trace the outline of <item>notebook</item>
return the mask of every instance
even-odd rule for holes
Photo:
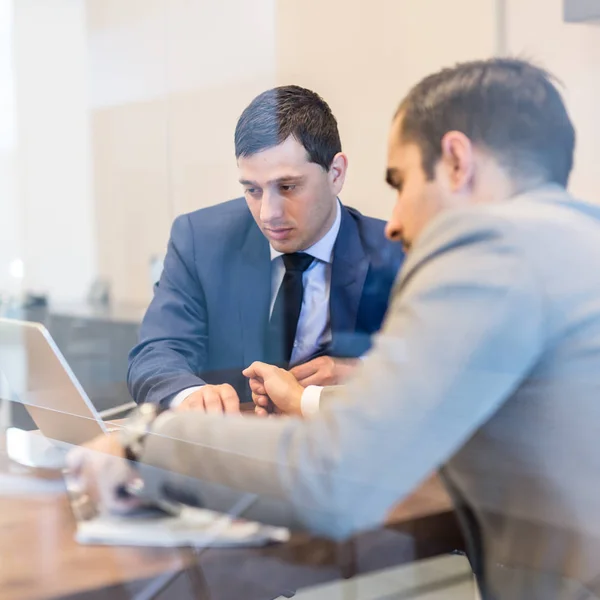
[[[72,475],[65,470],[63,476],[72,511],[77,523],[75,538],[80,544],[132,546],[173,547],[209,547],[259,546],[271,543],[289,541],[290,530],[239,518],[258,498],[252,494],[247,494],[231,508],[228,514],[166,501],[140,508],[123,515],[118,515],[99,510]]]
[[[275,542],[286,542],[289,538],[289,530],[270,526],[259,523],[236,518],[204,509],[184,507],[177,516],[151,514],[131,516],[99,515],[86,520],[77,521],[76,541],[83,544],[94,544],[128,546],[178,547],[209,547],[260,546]]]

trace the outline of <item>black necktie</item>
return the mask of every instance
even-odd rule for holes
[[[303,279],[303,274],[313,262],[313,257],[304,253],[282,254],[282,257],[286,271],[275,301],[269,324],[267,360],[273,364],[285,366],[289,365],[293,349],[302,303],[304,290]]]

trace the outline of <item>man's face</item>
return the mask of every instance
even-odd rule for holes
[[[336,213],[336,198],[343,186],[346,169],[346,158],[342,153],[336,156],[328,173],[319,165],[309,162],[306,150],[295,138],[291,137],[280,145],[267,149],[256,154],[238,159],[239,174],[248,206],[257,224],[274,249],[285,254],[305,250],[321,239],[333,225]]]
[[[386,227],[386,235],[389,239],[401,242],[405,250],[409,249],[425,226],[442,210],[446,203],[445,186],[441,180],[441,176],[437,168],[434,180],[428,180],[422,165],[422,155],[418,146],[413,143],[403,143],[400,136],[400,118],[397,118],[391,128],[388,146],[388,156],[387,175],[388,183],[396,190],[397,196],[394,208]]]

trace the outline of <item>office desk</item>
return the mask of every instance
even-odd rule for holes
[[[387,528],[363,534],[343,545],[304,534],[294,534],[287,544],[250,549],[165,549],[80,546],[73,539],[75,523],[60,481],[36,477],[36,484],[50,488],[36,492],[14,492],[17,482],[28,483],[34,476],[11,465],[0,448],[0,520],[0,599],[5,600],[35,600],[66,597],[72,600],[123,600],[133,598],[237,600],[265,600],[291,594],[297,589],[452,551],[462,547],[462,541],[449,499],[437,478],[431,478],[392,512]]]

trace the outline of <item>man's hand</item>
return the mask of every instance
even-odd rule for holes
[[[178,412],[196,410],[208,413],[240,413],[240,401],[237,393],[231,385],[227,384],[219,385],[204,385],[198,390],[191,394],[174,409]]]
[[[137,475],[125,457],[125,452],[121,444],[117,433],[98,436],[89,443],[70,452],[67,457],[67,464],[71,481],[80,488],[82,496],[87,498],[92,506],[97,508],[99,512],[120,513],[126,513],[140,506],[140,500],[124,493],[125,487],[137,480]]]
[[[310,385],[326,386],[337,385],[341,383],[350,376],[361,360],[354,358],[335,358],[327,356],[320,356],[306,363],[297,366],[291,369],[291,373],[304,388]]]
[[[290,372],[261,362],[256,362],[242,372],[249,380],[253,400],[256,406],[255,413],[260,416],[265,416],[271,412],[270,407],[275,406],[276,411],[288,414],[301,415],[301,404],[302,394],[304,389]]]

